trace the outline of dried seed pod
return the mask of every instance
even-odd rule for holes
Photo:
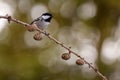
[[[30,31],[30,32],[35,31],[36,27],[35,23],[34,25],[33,23],[32,25],[27,27],[27,30]]]
[[[62,54],[61,58],[62,56],[62,59],[66,60],[70,59],[71,55],[69,53],[66,53]]]
[[[35,40],[42,40],[42,34],[40,33],[35,34],[33,37]]]
[[[77,65],[83,65],[84,63],[85,62],[81,59],[77,59],[76,62]]]

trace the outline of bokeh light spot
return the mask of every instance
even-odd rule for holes
[[[63,3],[60,10],[61,15],[66,18],[71,18],[74,14],[75,16],[75,12],[74,12],[76,7],[76,3],[73,1],[67,1]]]
[[[97,9],[96,5],[94,5],[96,4],[92,2],[88,2],[86,3],[85,3],[79,6],[78,9],[77,13],[78,15],[81,19],[86,19],[84,20],[91,18],[92,18],[96,15]]]
[[[34,19],[39,17],[43,14],[42,13],[48,12],[47,7],[43,4],[38,4],[40,5],[36,5],[32,7],[31,11],[31,15],[32,19]]]
[[[101,60],[102,58],[103,63],[107,64],[111,64],[115,62],[120,56],[120,50],[119,52],[120,44],[119,46],[120,42],[120,40],[118,44],[118,42],[114,42],[114,41],[110,39],[106,39],[104,42],[102,49],[102,55]]]
[[[13,12],[13,11],[12,7],[8,4],[4,2],[0,2],[0,15],[6,16],[4,15],[8,14],[12,16]],[[6,24],[7,20],[3,19],[0,19],[0,32],[3,30]]]

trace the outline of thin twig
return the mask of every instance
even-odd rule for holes
[[[47,36],[50,40],[54,41],[54,42],[67,50],[78,57],[84,61],[84,63],[88,65],[90,69],[91,68],[92,68],[98,76],[102,78],[104,80],[109,80],[101,73],[99,73],[101,72],[90,63],[87,61],[82,57],[75,52],[71,50],[71,48],[66,46],[66,45],[59,41],[53,37],[48,33],[42,30],[37,27],[34,28],[34,29],[41,33],[42,33]],[[7,16],[0,16],[0,18],[2,18],[7,19],[10,24],[10,21],[12,21],[25,26],[26,27],[31,27],[31,25],[16,19],[11,17],[12,16],[5,15]]]

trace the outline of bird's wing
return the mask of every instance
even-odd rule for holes
[[[40,20],[40,18],[38,18],[34,20],[30,23],[30,25],[34,23],[35,22]]]

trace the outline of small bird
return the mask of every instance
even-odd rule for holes
[[[52,18],[53,17],[51,13],[43,13],[41,16],[31,22],[30,25],[35,24],[36,24],[39,29],[44,30],[46,27],[47,29],[48,24],[49,25]]]

